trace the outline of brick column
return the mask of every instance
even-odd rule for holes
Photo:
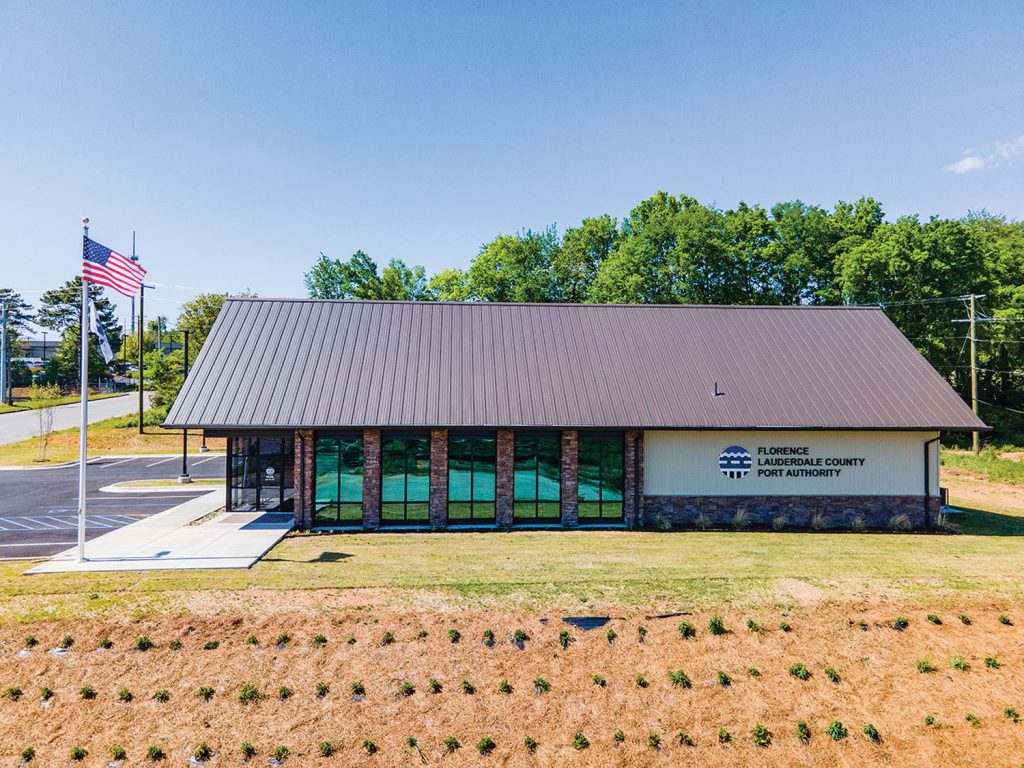
[[[363,527],[367,530],[374,530],[380,527],[381,521],[381,431],[376,429],[363,429],[363,453],[364,457],[363,478]]]
[[[300,530],[309,530],[312,526],[315,500],[314,461],[314,449],[313,430],[309,429],[295,430],[294,439],[293,474],[293,500],[295,523],[296,528]]]
[[[561,521],[563,526],[567,528],[576,528],[578,524],[578,432],[574,430],[563,430],[561,434]]]
[[[448,499],[448,429],[432,429],[430,435],[430,476],[429,509],[430,526],[434,530],[444,530],[447,525]]]
[[[514,432],[510,430],[497,430],[496,479],[496,524],[498,528],[507,529],[512,528],[514,512]]]
[[[623,498],[624,522],[627,528],[635,528],[640,525],[639,510],[639,469],[638,465],[639,449],[639,444],[642,439],[642,433],[635,431],[626,431],[624,435],[623,445],[624,449],[623,462]]]

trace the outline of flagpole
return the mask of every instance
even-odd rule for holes
[[[88,328],[89,294],[88,282],[83,273],[82,282],[82,300],[80,330],[81,344],[80,379],[81,413],[79,463],[79,489],[77,544],[79,562],[85,562],[86,489],[88,381]],[[87,244],[89,220],[86,216],[83,220],[83,260]]]

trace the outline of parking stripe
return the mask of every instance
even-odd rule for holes
[[[179,457],[173,457],[167,458],[150,464],[144,465],[148,468],[177,459]]]
[[[5,518],[0,518],[0,522],[2,522],[6,524],[19,526],[21,529],[28,530],[33,530],[30,527],[16,521]]]

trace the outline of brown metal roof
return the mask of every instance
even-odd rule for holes
[[[969,430],[985,426],[880,310],[871,308],[660,305],[584,305],[231,299],[225,305],[166,421],[167,426],[216,428],[299,427],[500,427],[780,428]],[[723,396],[711,397],[716,383]]]

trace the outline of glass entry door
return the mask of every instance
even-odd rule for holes
[[[289,512],[293,511],[294,442],[292,438],[278,437],[248,437],[229,439],[230,461],[231,508],[235,511],[252,511],[259,510]]]

